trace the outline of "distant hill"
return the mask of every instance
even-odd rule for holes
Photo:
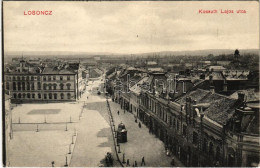
[[[131,55],[137,57],[142,56],[140,57],[153,56],[206,56],[210,54],[212,54],[216,56],[219,55],[223,54],[227,55],[229,54],[233,54],[235,49],[207,49],[209,50],[204,50],[184,51],[165,51],[155,52],[131,54],[118,53],[98,52],[83,52],[57,51],[49,51],[51,52],[45,51],[41,51],[21,52],[11,52],[5,53],[5,58],[22,57],[22,55],[25,57],[64,57],[62,58],[71,57],[79,58],[82,57],[90,57],[97,56],[104,57],[108,56],[117,57],[129,56]],[[252,54],[259,55],[259,49],[239,49],[241,55],[246,53],[247,54]]]
[[[151,55],[166,56],[180,56],[178,55],[187,56],[209,56],[207,55],[212,54],[216,56],[219,55],[223,54],[227,55],[230,54],[234,54],[235,48],[234,50],[228,49],[209,49],[207,50],[203,50],[185,51],[166,51],[150,53],[136,54],[135,55],[147,56]],[[239,49],[241,55],[244,54],[252,54],[259,55],[259,49]]]

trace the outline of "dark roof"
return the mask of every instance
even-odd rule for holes
[[[237,100],[229,98],[228,97],[217,94],[208,94],[199,102],[202,103],[210,103],[210,105],[205,111],[205,115],[212,120],[222,125],[226,124],[227,120],[232,117],[235,111],[236,105]]]
[[[180,104],[185,104],[186,102],[186,98],[189,97],[193,100],[196,100],[197,104],[200,103],[208,103],[209,107],[204,111],[206,116],[210,119],[218,123],[219,124],[223,125],[232,117],[235,112],[235,108],[237,108],[237,100],[232,98],[205,90],[200,89],[196,89],[196,90],[190,92],[175,101]]]
[[[42,73],[43,74],[75,74],[75,72],[71,69],[70,68],[64,69],[59,70],[58,68],[54,67],[46,67]]]
[[[208,94],[210,94],[210,91],[202,90],[203,89],[198,89],[194,91],[192,91],[190,92],[176,100],[177,103],[181,104],[185,104],[186,102],[186,98],[189,97],[194,100],[199,101],[205,96]]]

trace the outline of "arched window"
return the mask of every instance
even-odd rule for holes
[[[51,76],[48,76],[48,81],[51,81]]]
[[[54,93],[54,99],[57,99],[57,93]]]
[[[69,82],[67,85],[66,83],[67,89],[67,90],[71,90],[70,89],[71,84]]]
[[[33,100],[35,98],[35,94],[33,92],[32,96]]]
[[[212,154],[213,154],[213,143],[211,141],[209,144],[209,153]]]
[[[63,76],[60,76],[60,80],[63,80]]]
[[[38,93],[38,98],[41,99],[41,95],[42,94]]]
[[[64,100],[64,94],[62,93],[60,95],[62,100],[63,98]]]
[[[198,134],[195,132],[193,132],[193,143],[196,144],[198,143]]]
[[[27,90],[30,90],[30,84],[31,83],[27,82]]]
[[[43,90],[46,90],[47,86],[47,84],[45,82],[43,85]]]
[[[206,152],[207,152],[207,141],[205,137],[203,140],[203,151]]]
[[[37,89],[40,90],[41,90],[41,83],[39,82],[37,82]]]
[[[217,146],[216,151],[216,160],[219,161],[220,161],[220,148],[221,147]]]
[[[46,81],[46,76],[43,76],[43,81]]]
[[[13,90],[16,90],[16,82],[13,82]]]
[[[28,77],[27,75],[26,80],[29,80],[29,76]]]
[[[18,96],[19,100],[21,97],[21,93],[19,93]]]
[[[60,84],[60,90],[63,90],[64,84]]]
[[[67,95],[67,99],[71,99],[71,94],[69,92]]]
[[[17,80],[20,80],[20,76],[19,77],[18,75]]]
[[[22,83],[18,82],[18,89],[20,92],[21,88],[21,84]]]
[[[48,84],[48,89],[51,90],[52,90],[52,85],[50,84]]]
[[[22,90],[25,90],[25,82],[22,82]]]
[[[34,81],[34,76],[31,76],[31,81]]]
[[[56,90],[57,88],[57,84],[53,84],[53,90]]]
[[[27,93],[27,98],[31,98],[31,97],[30,93]]]
[[[44,94],[44,99],[47,99],[47,94]]]
[[[35,90],[34,81],[31,85],[31,89],[34,90]]]
[[[25,77],[23,75],[22,78],[23,82],[25,79]]]
[[[9,84],[9,82],[6,82],[6,89],[9,90],[10,89]]]
[[[13,95],[14,100],[15,99],[17,98],[17,94],[15,92]]]
[[[52,99],[52,93],[49,93],[49,99]]]
[[[13,76],[13,80],[16,80],[16,78],[17,77]]]
[[[25,92],[24,94],[23,92],[22,97],[25,98],[26,96]]]

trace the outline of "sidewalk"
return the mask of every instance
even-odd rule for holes
[[[143,156],[145,158],[146,166],[151,167],[155,167],[159,166],[164,167],[171,167],[171,157],[166,156],[164,145],[160,140],[153,135],[149,134],[149,130],[142,124],[141,128],[138,127],[138,123],[135,123],[134,116],[130,113],[126,111],[121,110],[119,104],[113,103],[115,102],[110,101],[110,105],[112,113],[115,123],[117,129],[118,124],[122,122],[122,123],[126,125],[126,128],[128,132],[127,136],[128,138],[128,142],[119,144],[121,148],[121,152],[119,156],[122,162],[123,158],[123,153],[125,153],[125,161],[129,159],[131,167],[136,160],[139,167],[141,165],[141,160]],[[99,102],[95,103],[88,103],[87,105],[88,109],[96,110],[100,112],[100,114],[105,118],[109,118],[107,117],[106,104],[103,102]],[[176,166],[184,166],[180,162],[175,159]],[[117,113],[118,109],[120,112],[119,116]]]

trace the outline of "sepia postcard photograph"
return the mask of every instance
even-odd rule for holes
[[[259,84],[259,1],[254,1],[2,1],[2,124],[2,166],[7,167],[260,167],[260,156],[259,111],[260,107]]]

